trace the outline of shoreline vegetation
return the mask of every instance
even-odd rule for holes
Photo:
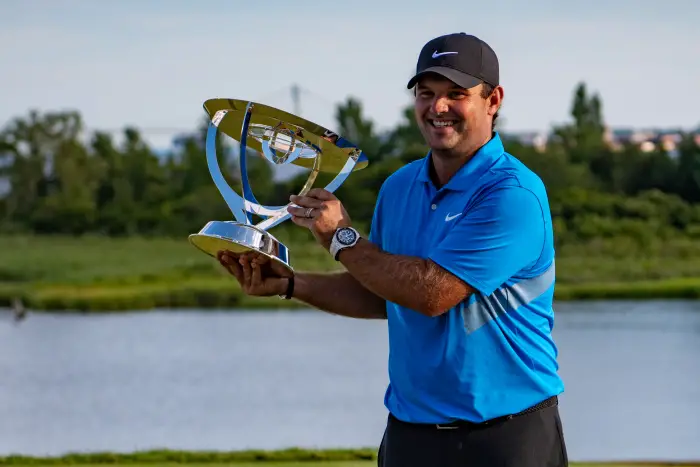
[[[88,126],[79,111],[29,111],[0,125],[0,196],[0,307],[26,308],[31,310],[95,312],[162,308],[239,309],[284,308],[303,306],[277,297],[262,299],[243,296],[236,282],[213,260],[189,245],[187,237],[212,220],[231,220],[232,214],[212,180],[206,161],[207,116],[175,138],[167,151],[154,151],[138,128],[127,126],[119,136],[99,131],[85,133]],[[695,132],[680,132],[673,148],[610,133],[602,111],[602,97],[581,81],[573,88],[567,121],[551,128],[545,145],[524,142],[496,124],[506,150],[541,177],[549,197],[556,247],[556,300],[631,299],[700,299],[700,136]],[[361,233],[367,235],[380,188],[388,177],[407,164],[426,156],[429,150],[413,116],[412,104],[408,101],[396,126],[379,132],[360,101],[350,97],[337,105],[334,131],[349,137],[370,158],[369,166],[351,175],[335,192]],[[252,150],[244,154],[249,182],[262,205],[283,205],[306,184],[311,170],[297,166],[298,172],[279,178],[269,161]],[[285,221],[270,232],[289,247],[294,269],[321,272],[342,268],[315,242],[308,231]],[[222,135],[216,142],[218,163],[228,184],[240,193],[240,161],[236,143]],[[324,187],[336,174],[321,171],[315,179],[314,187]]]
[[[106,452],[71,453],[58,456],[30,456],[20,455],[0,456],[0,465],[30,465],[34,466],[53,465],[127,465],[132,466],[189,464],[194,465],[230,465],[249,466],[256,465],[279,466],[306,466],[320,467],[324,466],[351,467],[366,467],[376,465],[376,448],[340,449],[312,449],[290,448],[277,450],[206,451],[151,450],[128,453]],[[571,462],[571,466],[601,466],[675,466],[700,467],[700,461],[616,461],[614,462]]]
[[[42,311],[109,312],[171,308],[230,309],[235,310],[284,309],[307,308],[304,304],[272,297],[262,298],[244,296],[234,278],[223,271],[215,260],[197,250],[184,238],[98,237],[4,235],[0,240],[0,307],[21,306],[29,310]],[[616,299],[700,299],[700,243],[682,239],[639,247],[616,239],[563,247],[557,250],[557,282],[555,295],[556,301]],[[290,248],[292,265],[298,270],[330,271],[342,267],[311,239],[292,227],[277,230],[273,233]]]
[[[282,309],[305,309],[310,307],[297,301],[283,301],[276,297],[254,298],[243,295],[236,284],[222,280],[207,282],[193,280],[188,282],[140,284],[118,286],[114,285],[62,285],[31,288],[0,286],[0,307],[15,307],[18,303],[24,308],[41,312],[119,312],[141,310],[198,308],[202,309],[259,310]],[[555,301],[680,299],[687,300],[700,300],[700,278],[677,279],[622,283],[562,284],[556,286]]]

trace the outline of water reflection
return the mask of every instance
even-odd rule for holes
[[[240,449],[249,448],[373,446],[379,442],[386,414],[382,402],[386,381],[386,328],[383,322],[346,319],[317,312],[259,312],[241,313],[185,310],[113,315],[31,314],[22,323],[13,323],[9,310],[0,316],[0,453],[56,454],[68,451],[95,450],[127,451],[160,447],[179,449]],[[641,303],[621,302],[558,303],[555,336],[560,351],[559,359],[566,388],[561,407],[572,459],[700,459],[700,417],[690,415],[700,414],[700,323],[699,302],[659,301]]]

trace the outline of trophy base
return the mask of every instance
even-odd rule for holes
[[[289,262],[289,253],[287,247],[268,232],[252,225],[228,221],[210,221],[196,234],[191,234],[188,238],[191,244],[210,256],[215,257],[219,251],[228,250],[234,253],[242,253],[250,251],[254,251],[267,257],[283,266],[291,272],[294,272]]]

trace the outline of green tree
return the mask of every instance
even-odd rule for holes
[[[364,118],[362,104],[356,99],[351,97],[337,107],[335,116],[338,126],[338,133],[345,138],[363,150],[366,155],[374,161],[376,161],[382,158],[383,149],[382,144],[374,128],[374,124],[371,120]]]
[[[685,134],[679,146],[678,167],[678,172],[675,178],[677,188],[677,193],[684,199],[691,202],[700,202],[700,148],[692,136]]]
[[[179,137],[170,153],[163,157],[154,153],[135,127],[124,129],[119,146],[108,133],[85,134],[82,120],[78,112],[33,112],[11,120],[0,130],[0,231],[79,234],[93,231],[109,235],[157,234],[181,237],[199,230],[208,220],[229,220],[234,218],[213,182],[207,166],[205,144],[209,119],[198,120],[192,132]],[[556,228],[557,245],[607,238],[624,238],[643,245],[675,235],[700,237],[700,151],[693,135],[684,135],[676,156],[661,149],[645,153],[631,144],[615,152],[606,147],[601,99],[580,83],[573,94],[570,123],[554,129],[554,142],[543,151],[504,138],[506,149],[543,178],[549,194]],[[371,164],[364,170],[353,173],[336,192],[359,227],[368,228],[380,188],[388,176],[407,163],[423,157],[429,152],[409,105],[403,111],[401,121],[392,129],[380,133],[357,99],[350,98],[338,106],[336,116],[339,133],[364,150]],[[247,152],[248,177],[259,203],[285,205],[289,193],[298,191],[308,174],[281,181],[275,180],[271,164],[255,152]],[[240,192],[238,144],[220,133],[216,143],[219,167],[229,184]],[[336,173],[320,174],[314,186],[325,186]]]
[[[61,142],[53,156],[53,169],[47,184],[47,190],[33,216],[34,230],[40,233],[58,233],[81,234],[94,230],[97,217],[97,191],[99,187],[99,167],[94,158],[90,156],[84,146],[74,140]]]
[[[9,190],[4,200],[4,224],[19,225],[32,229],[36,227],[35,222],[40,221],[37,216],[43,219],[42,208],[42,198],[48,196],[51,186],[57,182],[51,179],[51,174],[55,167],[54,157],[65,144],[77,145],[76,141],[83,128],[81,116],[76,112],[53,112],[43,115],[31,110],[26,118],[14,118],[0,133],[0,162]]]
[[[575,89],[570,112],[573,122],[554,128],[553,133],[563,146],[573,162],[587,161],[596,156],[604,157],[604,140],[605,126],[602,115],[602,102],[598,94],[589,95],[586,84],[580,82]]]

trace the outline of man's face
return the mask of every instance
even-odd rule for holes
[[[431,75],[423,78],[417,83],[416,88],[414,109],[417,123],[427,143],[433,150],[448,154],[460,155],[474,145],[473,139],[491,134],[492,108],[492,99],[484,99],[481,95],[483,84],[469,89],[461,88],[453,82],[438,75]]]

